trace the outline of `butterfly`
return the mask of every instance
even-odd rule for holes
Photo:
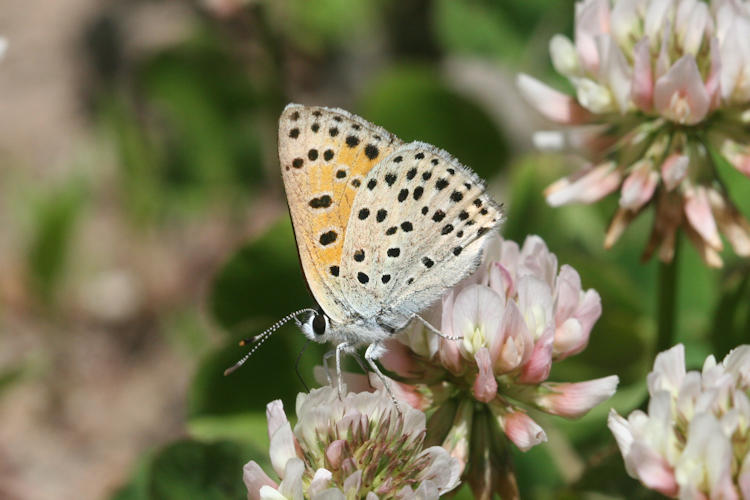
[[[336,346],[324,359],[325,367],[331,355],[336,355],[336,369],[341,387],[341,354],[367,345],[365,358],[372,369],[385,381],[375,361],[384,351],[383,342],[417,318],[438,334],[419,314],[477,268],[480,262],[486,235],[497,228],[503,220],[502,208],[486,194],[484,183],[477,175],[446,152],[423,142],[406,143],[384,129],[341,109],[289,104],[280,116],[278,135],[279,161],[303,274],[318,307],[293,312],[253,339],[255,347],[227,372],[238,368],[270,334],[292,318],[307,338],[317,342],[330,342]]]

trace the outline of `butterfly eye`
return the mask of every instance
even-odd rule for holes
[[[324,314],[320,313],[316,313],[312,323],[313,332],[319,336],[324,334],[326,329],[326,320]]]

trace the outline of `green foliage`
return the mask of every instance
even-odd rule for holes
[[[712,334],[710,338],[713,352],[717,359],[721,359],[732,349],[738,345],[748,342],[748,333],[750,333],[750,267],[746,264],[727,270],[721,284],[720,297],[712,317],[711,330]]]
[[[194,39],[157,53],[140,63],[135,74],[135,99],[125,99],[121,96],[105,94],[101,99],[100,112],[118,150],[121,164],[121,180],[126,202],[136,221],[158,220],[172,213],[192,213],[219,199],[239,203],[263,181],[261,141],[263,134],[259,124],[263,114],[262,97],[229,48],[208,32],[202,32]]]
[[[380,20],[378,6],[383,1],[377,0],[361,0],[354,2],[347,0],[317,0],[313,2],[305,0],[292,0],[281,2],[274,0],[264,0],[263,5],[268,11],[268,17],[274,28],[305,51],[316,53],[333,46],[344,47],[373,33],[379,26]]]
[[[54,293],[64,273],[75,225],[84,205],[86,193],[83,184],[74,181],[67,185],[44,194],[39,201],[34,214],[34,231],[28,251],[28,263],[32,288],[43,302],[50,303],[54,301]]]
[[[307,290],[297,256],[294,235],[288,217],[285,217],[259,238],[239,250],[216,276],[211,297],[211,310],[216,320],[224,327],[229,330],[243,329],[246,335],[250,333],[249,327],[262,325],[263,321],[272,322],[293,311],[314,304]],[[261,320],[257,325],[247,325],[252,320]]]
[[[478,55],[516,62],[526,53],[535,31],[544,23],[554,22],[558,31],[563,30],[559,23],[567,18],[567,13],[572,10],[571,1],[551,3],[545,0],[517,1],[468,0],[464,1],[437,0],[434,5],[434,24],[437,37],[447,51],[459,53],[466,53],[474,56]]]
[[[185,439],[170,444],[143,460],[138,466],[130,482],[112,496],[112,500],[160,500],[198,498],[210,500],[237,499],[246,497],[246,490],[242,480],[242,467],[255,452],[250,448],[225,441],[205,443]]]
[[[399,136],[404,141],[418,140],[430,143],[444,149],[485,178],[498,173],[508,160],[508,148],[505,140],[488,116],[480,107],[448,88],[434,71],[423,66],[394,67],[385,72],[373,82],[363,94],[358,111],[369,120],[380,125]]]
[[[238,349],[236,342],[243,337],[255,335],[290,312],[315,305],[308,294],[297,258],[293,232],[289,220],[285,218],[262,236],[238,251],[217,276],[211,297],[211,306],[215,319],[232,335],[225,346],[207,356],[200,365],[191,389],[188,415],[198,416],[231,414],[251,410],[263,410],[268,402],[274,399],[282,399],[288,407],[293,407],[296,393],[304,389],[295,372],[296,357],[305,347],[305,338],[291,322],[262,345],[258,351],[243,367],[226,378],[222,372],[237,361],[247,349]],[[311,385],[313,366],[320,363],[323,348],[315,343],[304,351],[299,364],[300,373],[307,377],[306,384]],[[251,388],[246,391],[238,388]]]

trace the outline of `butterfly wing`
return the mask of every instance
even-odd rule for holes
[[[307,283],[315,299],[327,315],[335,321],[344,322],[348,319],[350,309],[345,304],[340,278],[340,259],[352,207],[356,195],[363,187],[365,178],[375,165],[403,143],[389,132],[343,110],[290,104],[284,109],[279,122],[279,157],[286,194],[297,243],[300,260]]]
[[[427,307],[451,287],[471,273],[479,264],[485,235],[499,226],[503,218],[501,208],[487,195],[481,179],[447,153],[427,144],[416,142],[400,147],[370,171],[354,201],[341,257],[341,277],[345,296],[352,309],[366,318],[377,318],[388,326],[401,327],[416,313]]]

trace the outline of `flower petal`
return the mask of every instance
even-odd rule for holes
[[[526,413],[519,411],[515,411],[504,416],[503,421],[503,428],[506,435],[521,451],[527,451],[538,444],[547,441],[547,436],[543,429],[532,419]]]
[[[315,473],[312,479],[308,488],[307,494],[313,497],[317,494],[321,493],[327,489],[333,476],[331,472],[324,468],[319,468]]]
[[[654,88],[653,75],[651,66],[650,43],[648,37],[644,37],[634,46],[633,63],[633,72],[631,93],[633,101],[640,110],[649,112],[653,107],[653,98]]]
[[[654,169],[651,160],[641,160],[634,165],[630,174],[624,181],[621,189],[620,206],[625,209],[635,211],[639,209],[647,203],[652,197],[658,183],[659,175]]]
[[[703,82],[696,62],[693,56],[685,55],[675,62],[666,74],[657,79],[654,91],[654,102],[656,110],[662,115],[671,120],[681,124],[693,125],[703,120],[709,111],[710,99]]]
[[[305,463],[300,459],[295,457],[286,463],[285,471],[283,476],[284,478],[279,486],[279,490],[288,500],[304,500],[303,485],[302,477],[305,470]]]
[[[459,461],[454,458],[443,448],[439,446],[434,446],[423,450],[420,456],[425,457],[430,457],[429,461],[430,465],[418,474],[421,481],[431,481],[438,490],[441,495],[453,489],[459,484],[459,480],[462,468],[460,466]]]
[[[669,156],[664,162],[661,167],[662,179],[666,188],[670,191],[679,185],[686,176],[689,163],[689,157],[686,155],[676,154],[676,153]]]
[[[597,44],[603,63],[602,72],[602,76],[607,83],[612,93],[620,113],[625,113],[629,107],[632,76],[631,75],[631,69],[620,48],[611,36],[607,35],[602,35],[597,38]]]
[[[659,391],[667,391],[675,395],[677,394],[682,383],[686,373],[685,364],[685,352],[683,344],[677,344],[671,348],[658,354],[655,359],[652,372],[648,375],[647,380],[649,392],[652,396]]]
[[[274,469],[280,478],[284,478],[286,468],[289,461],[297,458],[296,447],[296,439],[293,433],[289,421],[278,428],[270,438],[270,458]]]
[[[335,488],[329,488],[312,496],[310,500],[345,500],[346,498],[344,494],[339,489]],[[369,492],[366,500],[371,500],[370,494]],[[377,496],[374,497],[377,499]]]
[[[575,46],[571,40],[564,36],[559,34],[553,36],[550,41],[550,53],[553,65],[559,73],[566,76],[570,76],[578,74],[581,70],[580,63]]]
[[[639,478],[645,486],[669,497],[675,496],[680,489],[676,481],[674,471],[665,458],[640,441],[633,444],[631,451],[626,461],[635,472],[633,476]]]
[[[527,102],[546,118],[554,122],[564,124],[577,124],[584,123],[590,119],[589,113],[572,97],[555,90],[538,80],[528,75],[522,73],[517,76],[517,87]]]
[[[576,418],[582,416],[595,406],[608,399],[615,393],[619,380],[616,375],[610,376],[579,383],[548,383],[544,385],[549,392],[538,395],[535,399],[536,404],[545,411],[552,414],[570,418]]]
[[[531,356],[527,362],[523,365],[521,373],[517,380],[523,384],[537,384],[547,379],[551,370],[554,334],[553,330],[549,329],[536,341]]]
[[[558,180],[547,188],[544,193],[548,204],[555,207],[573,202],[592,203],[598,201],[618,188],[622,178],[616,164],[611,161],[598,166],[585,168],[569,177]]]
[[[325,451],[325,456],[328,463],[333,470],[338,470],[341,466],[346,448],[346,442],[342,439],[337,439],[329,444]]]
[[[718,251],[722,249],[723,247],[716,223],[711,208],[706,188],[702,186],[698,186],[685,193],[685,203],[684,210],[688,221],[695,230],[708,245]]]
[[[275,489],[279,486],[261,469],[261,467],[254,461],[249,461],[243,468],[243,481],[248,491],[248,500],[261,500],[260,491],[263,486],[268,486]]]
[[[276,489],[270,486],[266,485],[260,488],[259,495],[260,500],[288,500],[286,496],[285,496],[280,492]]]
[[[575,29],[575,44],[582,63],[585,69],[593,73],[598,72],[599,62],[599,55],[597,50],[595,41],[598,36],[610,32],[610,9],[608,0],[589,0],[576,4]]]
[[[490,338],[501,334],[500,330],[503,314],[504,304],[500,296],[491,288],[476,284],[468,286],[459,292],[456,297],[453,309],[453,333],[464,338],[461,345],[465,358],[470,359],[481,348],[487,346]]]
[[[498,385],[494,375],[489,351],[485,346],[475,353],[475,358],[478,368],[478,373],[475,379],[472,390],[476,399],[485,403],[494,399],[497,394]]]
[[[749,177],[750,177],[750,145],[741,145],[734,141],[726,139],[722,142],[721,149],[722,155],[740,172]]]

